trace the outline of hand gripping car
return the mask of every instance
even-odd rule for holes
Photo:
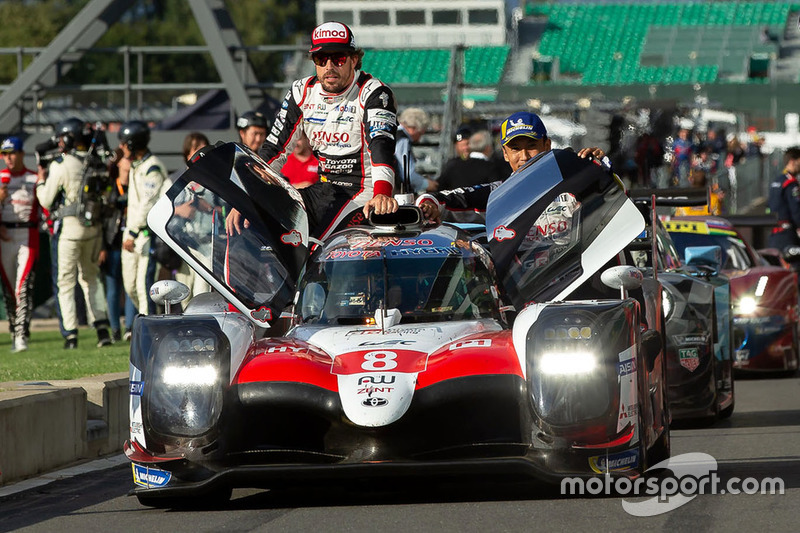
[[[251,170],[262,161],[233,143],[216,147],[189,168],[149,214],[149,225],[218,291],[193,298],[182,315],[146,316],[137,319],[131,349],[130,439],[124,449],[131,460],[137,497],[147,505],[171,505],[186,495],[226,495],[232,487],[278,487],[369,478],[520,477],[546,480],[603,475],[634,477],[670,455],[666,400],[659,285],[631,267],[604,268],[645,227],[642,217],[608,173],[568,152],[553,151],[516,174],[490,198],[487,214],[489,239],[487,245],[453,225],[424,226],[417,207],[404,207],[394,216],[372,217],[371,224],[344,229],[312,247],[300,198],[279,177],[267,184]],[[174,210],[185,188],[198,185],[205,189],[206,213],[197,208],[196,220],[177,220]],[[222,219],[233,206],[250,222],[241,235],[226,236]],[[581,291],[597,282],[604,298],[579,300]],[[519,311],[511,325],[509,300]],[[175,294],[173,286],[163,286],[159,294]],[[241,312],[230,312],[224,298]],[[570,204],[570,212],[552,207]]]

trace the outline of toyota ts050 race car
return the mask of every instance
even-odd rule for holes
[[[717,217],[676,217],[664,223],[680,253],[691,257],[691,246],[708,245],[720,246],[722,250],[722,270],[730,279],[734,328],[738,337],[734,353],[734,369],[745,371],[770,371],[793,372],[798,368],[798,295],[797,274],[791,270],[771,265],[760,257],[727,220]]]
[[[274,487],[388,477],[510,476],[555,481],[567,476],[637,476],[670,454],[660,285],[632,267],[603,268],[644,226],[644,219],[607,171],[566,151],[547,152],[492,193],[487,212],[487,247],[453,225],[424,226],[418,208],[404,206],[397,214],[371,218],[373,223],[344,229],[323,242],[312,243],[300,196],[279,178],[268,184],[251,170],[262,162],[251,152],[234,143],[217,146],[189,168],[150,212],[148,224],[217,290],[193,298],[182,315],[142,316],[135,321],[130,360],[130,439],[125,445],[140,502],[150,505],[171,505],[187,495],[228,495],[231,487]],[[164,281],[150,289],[157,300],[173,304],[186,294],[176,282]],[[249,221],[242,233],[227,237],[222,219],[234,207]],[[187,188],[204,197],[186,219],[177,216],[175,208],[188,202]],[[607,296],[601,299],[572,300],[593,285]],[[509,320],[510,300],[518,311],[512,325]]]

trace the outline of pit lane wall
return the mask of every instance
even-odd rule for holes
[[[128,414],[128,373],[115,373],[73,380],[54,380],[35,382],[16,382],[0,383],[0,486],[77,462],[120,451],[129,431]]]

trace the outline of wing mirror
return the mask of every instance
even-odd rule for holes
[[[601,273],[601,281],[610,288],[620,290],[620,294],[623,299],[627,297],[627,291],[640,288],[643,281],[642,271],[635,267],[626,265],[621,265],[607,269]]]
[[[696,267],[700,273],[708,277],[718,274],[722,266],[722,251],[720,246],[691,246],[685,248],[684,254],[685,262],[687,265]]]
[[[158,305],[163,305],[165,308],[165,314],[170,314],[172,305],[179,303],[188,297],[190,293],[189,288],[183,283],[173,280],[162,280],[152,284],[149,290],[149,295],[152,301]]]

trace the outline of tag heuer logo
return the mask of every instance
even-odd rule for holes
[[[687,348],[683,349],[679,349],[679,361],[681,366],[692,372],[699,366],[699,357],[697,348]]]

